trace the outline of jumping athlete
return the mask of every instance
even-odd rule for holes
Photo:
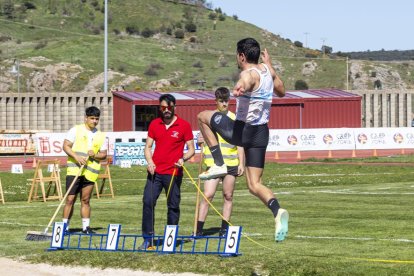
[[[218,135],[220,150],[222,151],[224,162],[227,166],[227,174],[220,178],[206,180],[204,184],[204,194],[208,201],[205,198],[202,198],[199,207],[196,236],[200,236],[204,235],[203,230],[204,224],[208,214],[209,206],[208,202],[213,200],[219,182],[222,181],[223,205],[222,214],[223,218],[219,232],[219,236],[225,236],[231,216],[233,203],[233,194],[237,177],[243,175],[244,171],[244,153],[243,148],[228,143]],[[235,114],[229,111],[230,90],[224,87],[220,87],[215,91],[216,111],[217,111],[235,120]],[[208,146],[204,145],[203,147],[204,163],[207,167],[213,166],[214,162]],[[204,140],[201,134],[196,141],[200,144],[204,144]]]
[[[218,112],[209,110],[199,113],[198,118],[200,130],[213,156],[214,163],[209,170],[199,175],[200,179],[211,179],[223,176],[227,173],[227,168],[218,144],[216,133],[231,144],[243,147],[245,152],[246,162],[246,176],[249,192],[258,197],[272,212],[275,218],[275,241],[284,241],[288,231],[288,222],[289,216],[287,211],[281,208],[272,191],[262,184],[262,178],[265,160],[265,155],[269,137],[268,123],[269,119],[273,93],[280,97],[285,96],[285,89],[283,83],[276,73],[271,63],[271,59],[266,49],[261,53],[259,42],[252,38],[244,38],[237,43],[237,60],[238,66],[241,71],[239,79],[233,90],[233,96],[237,97],[236,121]],[[259,64],[260,54],[263,62]]]

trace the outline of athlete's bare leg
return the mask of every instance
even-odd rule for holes
[[[262,180],[263,168],[251,167],[246,167],[246,173],[247,185],[250,192],[252,194],[259,198],[266,206],[270,199],[275,198],[275,197],[272,191],[268,188],[262,184]]]

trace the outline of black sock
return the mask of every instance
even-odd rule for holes
[[[272,212],[275,218],[277,215],[278,211],[280,208],[280,206],[276,198],[273,198],[269,200],[267,204],[268,207]]]
[[[197,230],[195,234],[200,233],[203,231],[204,221],[197,221]]]
[[[219,145],[215,145],[217,146],[209,147],[209,149],[213,157],[214,161],[214,163],[218,166],[222,166],[224,163],[223,157],[220,149]]]
[[[229,224],[228,223],[226,220],[222,220],[221,226],[221,230],[222,230],[226,231],[228,227]]]

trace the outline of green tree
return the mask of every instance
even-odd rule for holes
[[[301,80],[297,80],[295,83],[295,90],[308,90],[309,88],[307,83],[305,82],[307,81]]]
[[[4,15],[9,19],[13,19],[15,16],[14,12],[15,14],[14,4],[12,0],[6,0],[3,5],[3,15]]]

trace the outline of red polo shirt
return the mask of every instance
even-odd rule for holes
[[[190,124],[176,115],[178,119],[167,129],[161,118],[156,118],[150,123],[148,131],[148,137],[152,138],[155,142],[155,149],[152,158],[156,167],[155,172],[159,174],[173,174],[176,162],[183,157],[183,152],[186,142],[193,139],[193,133]],[[182,168],[176,170],[175,175],[182,175]]]

